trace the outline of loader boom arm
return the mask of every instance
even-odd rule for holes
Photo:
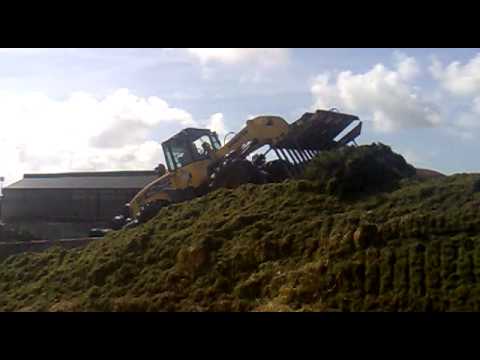
[[[287,135],[289,130],[289,125],[283,118],[275,116],[261,116],[247,121],[243,129],[238,133],[221,148],[215,152],[212,156],[216,161],[220,161],[226,157],[238,159],[247,157],[252,152],[265,145],[273,145]]]

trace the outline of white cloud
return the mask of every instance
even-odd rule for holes
[[[466,140],[471,140],[475,138],[473,131],[478,131],[480,128],[480,53],[479,53],[467,61],[463,64],[458,61],[454,61],[446,65],[442,64],[438,59],[433,58],[432,63],[429,69],[434,79],[438,80],[443,90],[452,95],[458,97],[450,101],[458,101],[461,109],[452,118],[453,129],[450,129],[450,134],[457,135]]]
[[[227,132],[228,131],[226,128],[224,118],[222,113],[214,113],[208,120],[207,124],[207,128],[211,130],[216,132],[220,136],[224,136]]]
[[[455,95],[475,95],[480,93],[480,53],[463,65],[457,61],[452,62],[445,67],[438,59],[434,58],[429,69],[433,77],[440,82],[443,88]]]
[[[0,92],[0,176],[5,176],[7,184],[17,180],[26,172],[39,172],[128,169],[152,169],[163,160],[159,139],[154,138],[154,132],[161,127],[173,132],[182,127],[197,125],[190,114],[184,110],[172,107],[162,99],[154,96],[145,98],[136,96],[126,89],[119,89],[103,99],[99,99],[87,93],[75,93],[63,101],[54,100],[40,93],[21,95]]]
[[[415,58],[409,57],[404,54],[400,52],[394,52],[394,58],[396,59],[396,63],[399,76],[404,80],[411,80],[420,74],[420,68]]]
[[[288,61],[289,53],[288,49],[274,48],[189,48],[188,52],[199,60],[203,65],[212,62],[217,62],[226,64],[255,63],[266,67],[278,65],[286,63]]]
[[[278,48],[189,48],[179,52],[187,55],[194,62],[200,64],[201,77],[205,80],[212,80],[220,78],[234,80],[241,84],[255,84],[271,82],[273,78],[273,73],[281,69],[288,64],[290,56],[290,49]]]
[[[324,73],[317,76],[311,89],[314,99],[314,109],[327,109],[335,107],[344,112],[350,112],[373,121],[374,128],[379,131],[389,132],[404,128],[425,127],[435,126],[440,123],[440,114],[434,105],[421,97],[412,82],[420,73],[420,69],[415,59],[396,53],[396,66],[393,70],[389,69],[382,64],[378,64],[365,73],[355,74],[350,71],[340,72],[333,81],[330,73]]]

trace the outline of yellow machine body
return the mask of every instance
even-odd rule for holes
[[[173,203],[177,200],[173,194],[178,194],[178,190],[195,189],[205,185],[209,179],[209,174],[208,170],[211,165],[220,161],[225,157],[235,152],[241,151],[243,146],[254,143],[249,149],[249,153],[267,144],[273,145],[287,134],[289,130],[289,125],[283,118],[275,116],[260,116],[247,121],[245,127],[223,146],[217,149],[212,150],[205,159],[195,161],[175,169],[171,169],[165,174],[144,187],[130,202],[130,217],[135,218],[138,214],[142,205],[155,202],[162,201],[169,203]]]
[[[276,116],[259,116],[246,122],[245,126],[232,138],[222,146],[216,133],[206,129],[187,128],[162,143],[168,172],[143,188],[129,203],[129,217],[136,220],[150,204],[170,204],[190,199],[209,190],[209,186],[217,180],[221,183],[224,179],[223,175],[232,173],[235,179],[237,174],[229,165],[240,164],[251,154],[266,145],[270,145],[269,150],[274,150],[277,157],[286,169],[289,176],[301,174],[305,164],[322,151],[346,145],[360,135],[362,126],[361,122],[345,134],[351,124],[360,120],[357,116],[341,113],[331,110],[318,110],[314,113],[306,113],[290,125],[283,118]]]

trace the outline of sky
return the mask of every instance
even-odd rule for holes
[[[4,186],[20,180],[24,173],[117,170],[146,170],[164,162],[160,143],[185,127],[205,127],[219,132],[222,141],[227,132],[240,130],[246,120],[258,115],[279,115],[291,123],[306,112],[334,107],[343,112],[358,115],[363,122],[362,134],[357,140],[358,144],[385,143],[417,167],[434,169],[447,174],[479,171],[480,136],[480,49],[345,49],[207,48],[169,49],[42,49],[0,48],[0,176],[5,178]]]

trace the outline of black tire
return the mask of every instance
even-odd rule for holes
[[[154,217],[158,213],[160,209],[168,205],[168,202],[164,201],[155,201],[157,202],[148,203],[141,207],[137,219],[139,223],[144,223],[148,221]]]
[[[123,215],[118,215],[113,218],[111,222],[111,228],[114,230],[118,230],[122,228],[126,223],[126,217]]]
[[[233,162],[218,170],[211,184],[212,189],[224,188],[233,189],[247,183],[258,184],[265,183],[265,178],[261,171],[254,166],[251,162],[244,160]]]

